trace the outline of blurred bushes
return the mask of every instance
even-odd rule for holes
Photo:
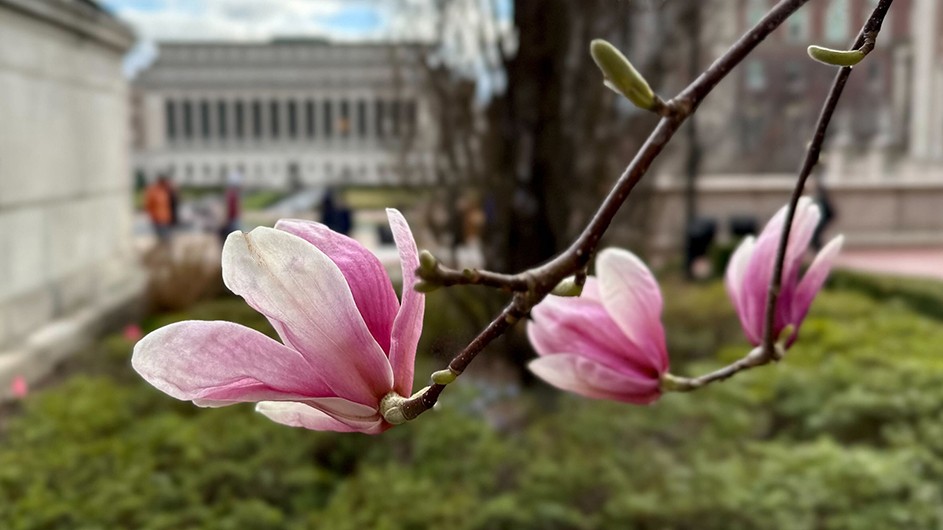
[[[168,398],[139,381],[126,367],[129,344],[113,337],[83,357],[84,373],[30,397],[3,427],[0,443],[0,528],[250,528],[401,529],[448,528],[452,530],[541,529],[838,529],[940,528],[943,497],[943,327],[895,296],[880,303],[854,289],[823,293],[802,330],[802,338],[782,364],[756,370],[692,395],[668,395],[653,407],[640,408],[565,396],[548,405],[542,392],[526,392],[517,401],[530,412],[519,428],[498,432],[487,416],[466,405],[475,398],[475,385],[464,380],[444,395],[441,408],[377,437],[308,432],[274,425],[246,406],[204,410]],[[720,285],[692,288],[666,286],[666,319],[676,372],[698,374],[747,351]],[[267,323],[237,300],[198,305],[188,317],[236,319],[270,332]],[[150,322],[154,326],[182,317],[173,315]]]

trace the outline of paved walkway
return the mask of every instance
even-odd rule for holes
[[[868,249],[864,248],[843,250],[836,261],[836,267],[846,269],[883,274],[917,277],[933,278],[943,280],[943,248],[901,248],[897,249],[881,248]]]

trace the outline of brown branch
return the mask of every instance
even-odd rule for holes
[[[788,207],[780,239],[766,304],[763,342],[746,356],[723,368],[696,378],[685,378],[668,374],[663,377],[663,389],[684,392],[696,390],[709,384],[725,380],[742,371],[774,362],[783,357],[785,348],[776,342],[780,338],[774,336],[775,310],[781,286],[781,278],[789,235],[796,208],[806,182],[818,160],[829,124],[852,69],[844,66],[837,73],[818,117],[813,138],[808,147]],[[884,19],[893,0],[881,0],[857,37],[852,49],[861,49],[866,55],[873,49]],[[784,337],[792,334],[788,328],[783,331]]]
[[[785,256],[796,208],[807,180],[818,161],[827,130],[853,67],[842,67],[836,75],[818,118],[813,138],[807,149],[787,210],[779,243],[773,272],[768,290],[763,337],[763,351],[766,356],[772,358],[776,356],[774,344],[777,339],[774,335],[775,317],[776,307],[781,288]],[[873,48],[884,19],[893,0],[881,0],[876,7],[855,40],[852,49],[859,49],[867,55]]]
[[[601,238],[631,192],[682,124],[721,80],[794,12],[809,0],[782,0],[753,27],[739,39],[713,64],[674,98],[665,103],[667,110],[644,144],[622,174],[584,230],[569,248],[545,264],[512,276],[514,280],[503,278],[500,287],[523,281],[529,285],[527,292],[518,292],[498,317],[452,360],[449,367],[456,375],[461,373],[479,352],[523,317],[553,289],[564,278],[585,269],[597,247]],[[445,385],[434,384],[405,402],[402,407],[407,419],[412,419],[434,406]],[[421,268],[419,273],[423,280],[427,280]],[[430,275],[431,284],[436,278]]]

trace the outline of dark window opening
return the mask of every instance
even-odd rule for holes
[[[287,108],[288,114],[288,133],[291,138],[296,138],[298,130],[297,123],[297,106],[296,102],[292,100],[288,102]]]
[[[252,102],[252,110],[253,132],[256,139],[261,138],[263,134],[262,121],[262,105],[260,101],[257,100]]]
[[[225,101],[219,101],[217,107],[218,124],[219,128],[218,133],[219,138],[224,139],[228,136],[228,124],[227,105]]]
[[[193,116],[192,103],[186,100],[183,104],[183,115],[184,137],[190,140],[193,136]]]
[[[357,133],[361,138],[365,138],[367,135],[367,118],[366,114],[367,110],[367,106],[366,101],[360,100],[357,104]]]
[[[203,100],[200,104],[201,133],[201,134],[204,139],[209,139],[211,131],[210,118],[210,107],[209,102]]]
[[[338,121],[338,128],[341,136],[348,137],[350,130],[350,108],[348,101],[342,101],[340,104],[340,118]]]
[[[176,107],[175,102],[171,100],[167,100],[165,103],[166,121],[166,132],[168,140],[174,140],[177,134],[176,111]]]
[[[311,99],[305,102],[306,126],[307,137],[312,138],[316,136],[316,122],[315,103]]]
[[[385,135],[385,106],[383,100],[377,100],[375,103],[375,114],[374,112],[376,134],[378,138],[383,138]]]
[[[279,102],[273,99],[270,103],[270,130],[272,138],[278,138],[279,134],[280,125],[279,120]]]
[[[244,104],[241,100],[235,103],[235,134],[237,138],[242,139],[245,134],[245,115]]]
[[[324,132],[326,137],[329,138],[333,135],[333,113],[332,102],[328,100],[323,102],[324,125],[325,129]]]

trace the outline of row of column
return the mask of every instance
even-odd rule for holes
[[[351,138],[396,138],[415,134],[417,126],[417,107],[415,99],[385,98],[368,99],[364,98],[345,99],[323,98],[255,98],[237,99],[185,98],[166,98],[164,102],[164,119],[166,139],[169,143],[247,141],[309,141]]]

